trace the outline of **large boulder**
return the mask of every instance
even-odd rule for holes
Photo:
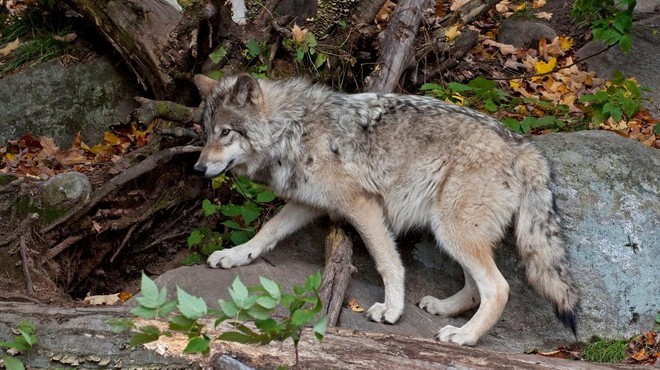
[[[555,171],[555,189],[558,196],[558,207],[563,212],[569,237],[568,247],[571,268],[582,296],[578,337],[585,342],[593,335],[607,337],[625,337],[653,328],[654,317],[660,310],[660,272],[658,265],[660,249],[660,183],[657,170],[660,166],[660,152],[609,132],[591,131],[567,134],[555,134],[535,138],[539,148],[549,157]],[[415,303],[426,294],[445,297],[457,292],[462,286],[462,273],[454,261],[440,252],[433,241],[421,234],[403,237],[399,243],[407,274],[406,310],[400,321],[393,326],[369,322],[360,314],[344,308],[340,318],[342,327],[432,338],[443,325],[463,325],[475,311],[456,318],[435,317],[416,307]],[[258,276],[267,276],[287,286],[304,283],[305,276],[323,268],[324,258],[324,239],[327,232],[327,221],[321,221],[282,242],[275,250],[249,265],[229,270],[213,270],[204,266],[184,267],[167,272],[158,279],[159,284],[177,285],[215,305],[218,298],[228,298],[227,288],[238,274],[246,284],[258,285]],[[534,348],[547,348],[573,341],[573,335],[555,319],[550,304],[537,296],[525,281],[524,268],[509,236],[497,252],[497,263],[511,286],[510,299],[500,321],[479,343],[483,347],[516,352]],[[363,246],[356,244],[354,258],[357,274],[353,277],[347,294],[366,308],[383,298],[382,282]]]
[[[65,67],[56,62],[45,63],[0,80],[0,124],[3,128],[0,132],[0,146],[4,146],[7,140],[17,138],[26,133],[53,137],[58,145],[68,147],[77,132],[82,131],[82,137],[90,146],[100,141],[109,126],[125,119],[138,104],[132,100],[134,96],[143,94],[134,81],[126,77],[131,74],[118,67],[116,63],[105,57],[98,57],[86,62]]]

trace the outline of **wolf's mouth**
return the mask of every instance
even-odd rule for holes
[[[222,173],[223,173],[229,170],[232,166],[234,162],[234,160],[233,158],[221,172]]]

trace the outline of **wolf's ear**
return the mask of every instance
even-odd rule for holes
[[[230,100],[233,103],[241,107],[251,104],[255,105],[259,104],[262,98],[262,92],[258,81],[253,76],[244,73],[239,75],[233,88]]]
[[[205,100],[211,95],[215,88],[218,84],[218,81],[212,79],[204,75],[198,74],[194,76],[194,82],[202,98]]]

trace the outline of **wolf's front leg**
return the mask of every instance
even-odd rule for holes
[[[351,204],[348,216],[350,222],[360,234],[383,280],[385,295],[383,303],[376,303],[370,307],[365,315],[369,320],[390,324],[394,324],[402,315],[404,307],[404,269],[393,238],[385,223],[385,219],[381,206],[375,200],[362,197]]]
[[[226,269],[247,264],[251,262],[262,254],[274,248],[279,241],[303,227],[322,214],[322,212],[316,209],[294,202],[289,202],[272,218],[264,224],[260,230],[252,239],[245,243],[235,247],[214,252],[208,257],[207,262],[210,267],[215,268],[222,268]]]

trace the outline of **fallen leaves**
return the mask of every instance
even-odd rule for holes
[[[112,132],[105,132],[102,142],[91,147],[87,146],[82,140],[79,132],[76,136],[70,148],[63,150],[56,145],[52,138],[34,136],[28,133],[18,139],[9,141],[6,147],[0,148],[0,173],[10,173],[44,179],[51,177],[58,173],[69,171],[88,172],[94,164],[112,162],[117,162],[121,156],[134,148],[146,145],[150,140],[153,127],[153,123],[144,130],[140,130],[134,125],[124,125],[124,127],[118,127]]]
[[[347,301],[347,305],[350,310],[354,312],[360,313],[364,312],[364,309],[355,298],[351,298]]]
[[[3,57],[7,57],[8,56],[14,51],[18,49],[20,45],[20,41],[17,37],[15,40],[6,44],[6,46],[1,49],[0,48],[0,53]]]

